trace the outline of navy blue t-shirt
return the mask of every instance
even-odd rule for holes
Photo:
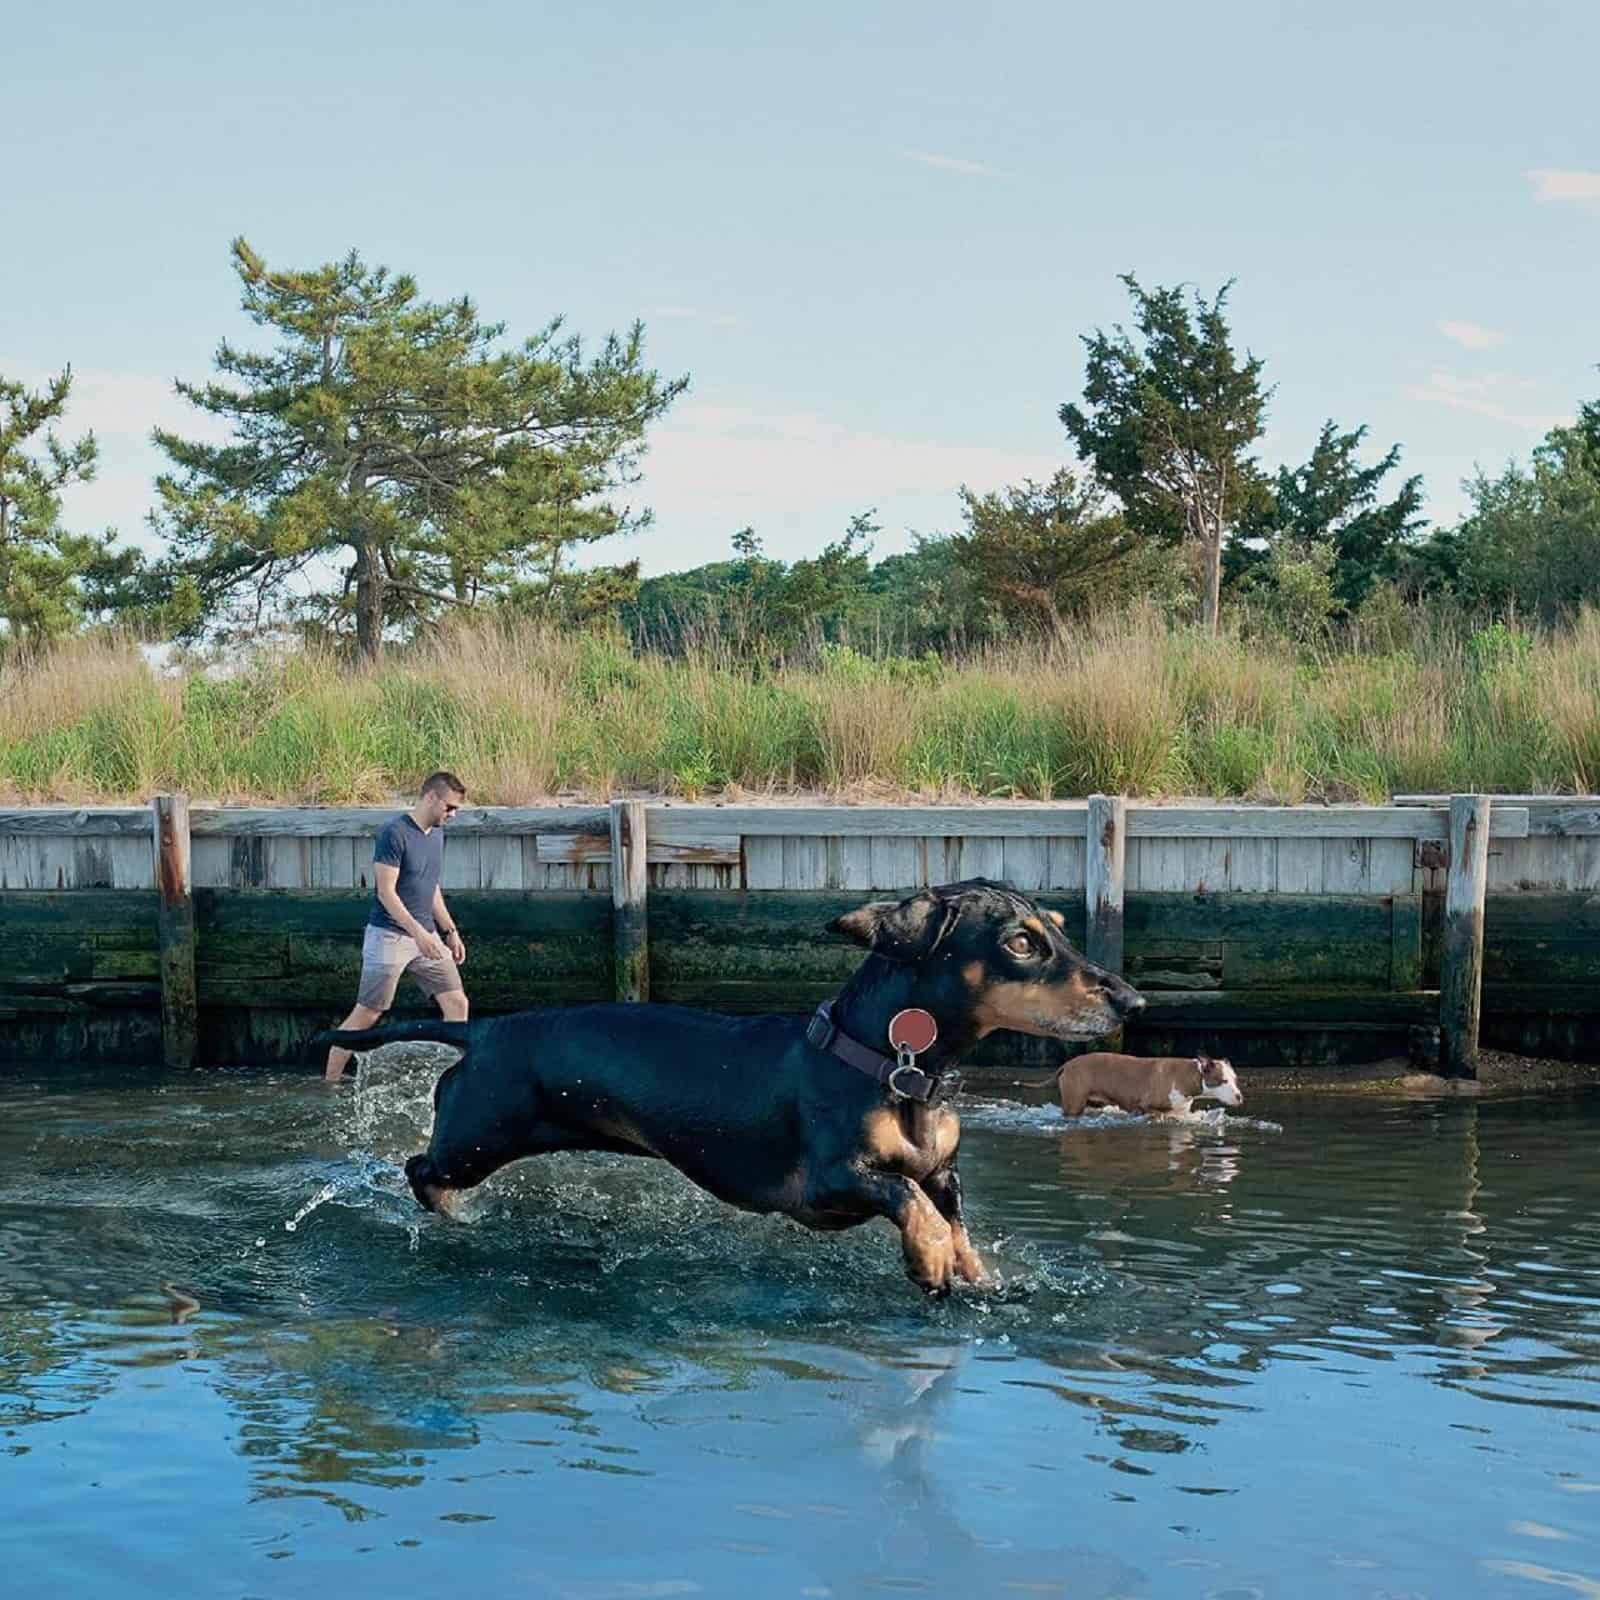
[[[376,838],[373,856],[374,864],[398,867],[397,894],[409,913],[425,930],[434,931],[433,897],[439,884],[442,865],[443,829],[437,826],[425,834],[408,813],[402,813],[385,825]],[[398,932],[405,932],[384,907],[375,887],[369,919],[369,925]]]

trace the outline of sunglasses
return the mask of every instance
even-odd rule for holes
[[[444,807],[444,811],[447,816],[455,814],[462,809],[461,804],[447,802]]]

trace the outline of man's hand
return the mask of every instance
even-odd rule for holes
[[[420,955],[426,960],[435,962],[444,960],[448,954],[445,945],[434,933],[422,929],[415,939]]]
[[[445,942],[451,956],[458,967],[464,964],[467,958],[466,947],[458,929],[454,927],[446,937]]]

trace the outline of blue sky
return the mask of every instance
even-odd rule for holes
[[[659,572],[721,557],[745,523],[785,558],[813,552],[859,509],[878,507],[880,555],[957,524],[957,485],[990,489],[1071,459],[1055,411],[1081,387],[1081,333],[1126,316],[1120,272],[1211,289],[1232,276],[1234,328],[1277,386],[1261,456],[1269,466],[1304,459],[1325,416],[1404,446],[1404,468],[1424,473],[1430,515],[1453,520],[1474,464],[1497,468],[1600,392],[1600,7],[1587,0],[1381,4],[911,5],[513,4],[508,1],[105,5],[10,0],[0,79],[7,129],[0,278],[0,371],[35,379],[70,360],[80,378],[74,420],[101,436],[103,473],[68,503],[73,518],[138,536],[158,457],[145,441],[151,424],[189,425],[170,380],[205,376],[218,338],[245,335],[226,248],[242,232],[271,263],[311,265],[349,250],[415,274],[429,297],[466,293],[521,335],[559,313],[589,337],[643,318],[653,365],[692,376],[692,390],[656,433],[637,501],[656,508],[653,530],[605,551]]]

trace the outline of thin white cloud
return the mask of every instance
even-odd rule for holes
[[[935,169],[969,177],[997,178],[1003,176],[999,170],[985,164],[965,159],[914,149],[902,149],[896,153],[899,159],[927,166]]]
[[[1533,169],[1526,174],[1534,186],[1535,199],[1542,203],[1569,204],[1600,208],[1600,172],[1570,169]]]
[[[1446,319],[1438,322],[1438,330],[1447,338],[1471,350],[1484,350],[1497,347],[1508,342],[1505,334],[1470,322]]]
[[[1430,374],[1424,384],[1410,386],[1406,392],[1411,398],[1484,417],[1516,427],[1542,432],[1570,421],[1570,417],[1537,408],[1537,396],[1543,386],[1539,381],[1506,374],[1492,374],[1470,377],[1436,371]]]

